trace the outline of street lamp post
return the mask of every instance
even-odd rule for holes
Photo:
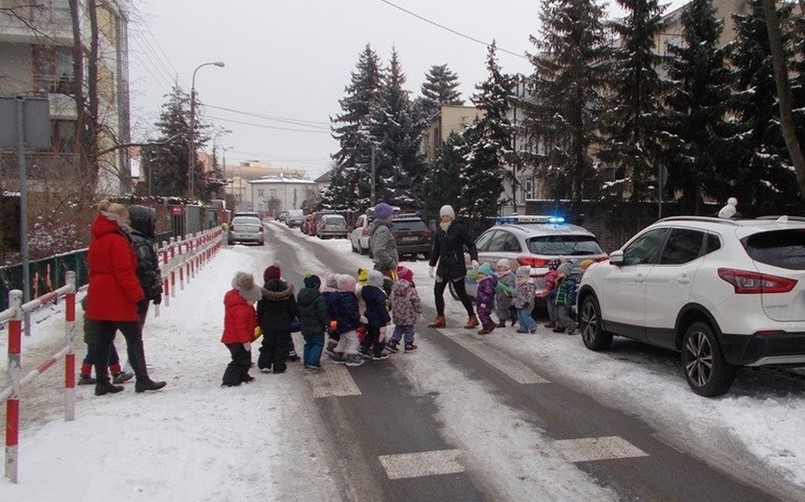
[[[208,62],[198,65],[195,69],[192,75],[191,84],[190,109],[190,124],[188,136],[188,167],[190,179],[189,181],[190,189],[190,198],[195,199],[195,150],[194,139],[195,117],[195,80],[198,70],[206,66],[211,66],[224,67],[226,63],[219,61],[214,62]]]

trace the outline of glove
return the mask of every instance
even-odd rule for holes
[[[368,320],[365,316],[361,315],[359,321],[363,324],[368,324]]]
[[[251,352],[251,343],[249,342],[245,342],[247,343],[243,343],[243,345],[244,349],[248,352]]]
[[[261,326],[256,326],[254,330],[253,339],[253,340],[257,340],[263,333],[261,328],[259,327]]]
[[[481,304],[480,307],[481,309],[485,310],[487,308],[486,304]]]
[[[153,300],[153,304],[156,305],[160,305],[162,301],[162,296],[161,294],[157,294],[154,298]]]
[[[479,262],[476,260],[472,260],[471,263],[472,268],[476,269],[479,268]]]
[[[432,267],[430,265],[428,274],[430,278],[434,278],[434,274],[435,274],[433,265]]]

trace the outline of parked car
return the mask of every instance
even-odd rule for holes
[[[300,231],[304,234],[308,234],[309,226],[310,228],[310,223],[312,216],[311,214],[307,214],[309,215],[304,215],[302,222],[300,224]]]
[[[287,211],[284,222],[288,227],[292,228],[296,226],[300,226],[303,221],[305,217],[303,211],[300,209],[292,209]]]
[[[573,262],[577,264],[583,259],[604,260],[607,256],[593,233],[580,226],[565,223],[564,218],[544,215],[498,217],[495,225],[481,234],[475,241],[479,263],[489,263],[494,267],[498,260],[505,258],[509,260],[513,268],[523,265],[531,267],[531,277],[538,291],[544,287],[544,277],[549,272],[548,263],[554,259]],[[466,290],[473,298],[478,285],[469,276],[466,280]],[[537,298],[538,305],[544,305],[544,299]],[[470,259],[467,253],[466,258],[469,267]]]
[[[336,214],[323,214],[316,226],[316,236],[322,239],[331,238],[347,238],[347,233],[346,220],[342,215]]]
[[[265,234],[262,222],[259,217],[249,216],[238,216],[233,217],[228,229],[227,242],[230,245],[240,242],[243,243],[255,243],[263,247],[265,241]]]
[[[401,258],[406,255],[410,255],[414,257],[421,253],[425,258],[429,260],[433,238],[433,232],[418,214],[397,214],[393,216],[391,229],[396,241],[398,252]],[[358,217],[355,227],[349,235],[352,251],[363,254],[371,254],[369,247],[369,227],[371,223],[371,211]]]
[[[311,218],[307,230],[306,234],[313,236],[317,235],[317,228],[318,224],[323,216],[327,214],[338,214],[334,211],[328,210],[322,210],[311,213]]]
[[[805,219],[787,217],[740,220],[688,216],[665,218],[649,226],[630,239],[622,248],[611,253],[608,261],[592,265],[583,275],[578,294],[579,325],[584,345],[593,351],[608,350],[615,335],[679,352],[685,377],[693,393],[710,397],[727,393],[739,367],[776,365],[805,366],[805,236]]]
[[[289,211],[278,211],[275,215],[274,219],[279,222],[286,223],[286,219],[288,212]]]

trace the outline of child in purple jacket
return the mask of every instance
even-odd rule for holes
[[[491,315],[494,309],[497,281],[494,270],[488,263],[483,263],[478,270],[478,286],[476,296],[477,313],[482,326],[478,333],[484,335],[492,332],[497,324],[492,320]]]

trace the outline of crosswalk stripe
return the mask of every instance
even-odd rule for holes
[[[564,457],[570,462],[580,462],[600,460],[642,457],[649,456],[644,452],[621,437],[617,436],[609,436],[607,437],[568,439],[564,440],[557,440],[553,443],[556,448],[560,450]]]
[[[314,398],[319,398],[331,396],[348,396],[361,395],[361,392],[345,366],[334,364],[328,364],[323,360],[324,369],[319,371],[308,373],[307,378],[308,382],[311,387]]]
[[[459,473],[464,472],[464,467],[459,461],[460,451],[455,449],[413,453],[384,455],[378,457],[389,479],[400,479]]]
[[[467,334],[466,330],[452,330],[440,329],[438,331],[508,376],[515,381],[522,384],[539,384],[548,383],[550,382],[537,374],[526,365],[514,358],[488,345],[481,340]]]

